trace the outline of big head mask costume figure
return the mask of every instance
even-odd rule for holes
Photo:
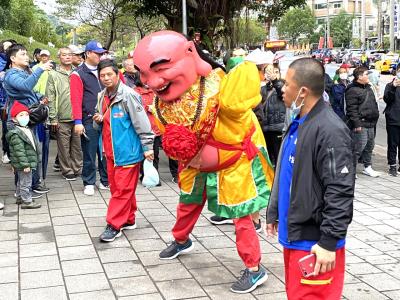
[[[181,190],[176,223],[172,231],[176,242],[160,253],[160,259],[175,258],[177,249],[189,251],[192,246],[189,236],[207,199],[209,210],[222,217],[233,218],[236,226],[237,245],[239,254],[248,268],[258,266],[261,258],[258,238],[250,215],[267,206],[273,177],[273,171],[268,158],[264,138],[257,119],[252,110],[261,100],[259,88],[260,82],[256,66],[246,61],[232,69],[227,76],[221,68],[212,70],[211,65],[201,58],[193,42],[188,40],[181,34],[171,31],[160,31],[147,36],[139,42],[134,52],[135,67],[140,71],[141,81],[156,93],[152,112],[158,126],[163,135],[163,149],[168,156],[178,160],[180,164],[179,185]],[[178,242],[184,245],[173,249]],[[267,278],[257,274],[258,278]]]

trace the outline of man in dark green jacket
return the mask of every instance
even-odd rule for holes
[[[21,202],[21,209],[33,209],[42,207],[39,203],[35,203],[32,199],[32,170],[37,168],[39,160],[38,151],[38,144],[33,133],[27,126],[29,122],[29,108],[17,101],[15,101],[10,111],[14,127],[11,127],[5,136],[9,144],[11,164],[18,176],[18,180],[16,189],[17,203]]]

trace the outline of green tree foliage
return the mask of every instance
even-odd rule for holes
[[[238,45],[245,45],[243,44],[252,45],[258,45],[263,44],[266,38],[266,34],[264,26],[257,20],[251,19],[239,18],[235,23],[235,34],[237,34],[236,39]]]
[[[9,0],[0,0],[0,28],[6,28],[6,22],[9,20],[11,1]]]
[[[352,37],[352,24],[353,16],[348,14],[344,11],[341,11],[337,16],[333,17],[330,21],[330,30],[334,45],[337,46],[347,46],[351,43]]]
[[[278,32],[281,37],[287,38],[291,40],[293,44],[296,42],[301,35],[305,35],[309,38],[313,33],[316,26],[316,20],[310,8],[308,7],[302,7],[300,8],[293,8],[286,12],[285,14],[278,23]]]

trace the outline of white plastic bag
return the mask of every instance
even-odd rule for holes
[[[160,180],[159,175],[157,171],[153,165],[153,162],[148,160],[149,159],[145,159],[143,164],[144,176],[142,182],[143,185],[148,188],[153,187],[154,187],[158,184]]]

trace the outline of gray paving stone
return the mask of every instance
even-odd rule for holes
[[[360,274],[359,279],[365,282],[369,285],[378,290],[379,291],[384,291],[395,290],[399,289],[400,285],[400,280],[397,279],[392,276],[389,275],[384,273],[379,273],[377,274],[371,274],[361,275]]]
[[[145,294],[134,296],[119,297],[118,300],[163,300],[162,296],[161,295],[157,293],[152,293],[154,294]]]
[[[176,260],[161,260],[159,259],[159,255],[160,251],[152,251],[148,252],[138,252],[137,255],[138,256],[140,261],[143,265],[144,266],[152,266],[164,264],[171,264],[176,263]],[[180,260],[183,257],[188,257],[191,255],[184,255],[180,256]]]
[[[394,262],[393,264],[377,265],[376,266],[376,267],[400,280],[400,267],[399,263],[395,264]]]
[[[64,276],[79,275],[96,273],[100,273],[103,272],[103,269],[100,262],[98,258],[90,258],[92,259],[88,259],[70,260],[61,262]]]
[[[232,283],[236,281],[237,280],[225,267],[219,266],[221,267],[214,267],[194,269],[190,270],[190,271],[193,276],[202,286],[209,285],[219,284]]]
[[[21,300],[56,300],[54,299],[61,300],[66,300],[68,299],[66,294],[65,287],[63,286],[58,286],[54,287],[41,288],[22,290],[21,293]]]
[[[48,232],[53,232],[53,228],[51,222],[41,222],[37,223],[23,223],[19,225],[19,233],[22,234],[29,233]]]
[[[147,251],[164,250],[162,249],[166,248],[166,244],[160,239],[147,239],[143,240],[136,240],[131,242],[132,246],[136,252],[143,252]]]
[[[50,217],[48,213],[44,213],[46,214],[27,215],[21,215],[19,219],[19,223],[29,223],[27,224],[36,223],[41,223],[50,222]]]
[[[56,246],[54,242],[53,242],[48,243],[32,244],[20,245],[20,257],[30,257],[41,256],[56,255],[57,253]]]
[[[33,289],[45,287],[56,286],[63,285],[64,284],[62,275],[60,270],[47,270],[49,271],[30,272],[22,273],[20,274],[21,282],[21,289]]]
[[[20,234],[19,237],[19,242],[22,246],[24,244],[28,244],[43,243],[54,242],[54,236],[53,232],[49,231],[47,232],[30,233]]]
[[[376,290],[364,283],[358,283],[354,284],[349,284],[344,286],[343,295],[346,299],[351,300],[380,300],[387,299],[387,297],[381,294]]]
[[[394,258],[390,256],[385,254],[385,255],[370,256],[366,256],[364,257],[365,261],[374,265],[387,264],[393,264],[395,265],[399,263],[399,260]]]
[[[56,240],[57,242],[57,246],[60,247],[78,246],[85,245],[91,245],[92,241],[89,235],[90,234],[84,233],[86,234],[67,235],[57,236]]]
[[[346,271],[354,275],[358,275],[374,273],[381,273],[381,270],[378,269],[371,264],[367,263],[357,263],[355,264],[346,264]]]
[[[241,260],[237,252],[236,248],[226,248],[224,249],[210,249],[210,251],[216,258],[222,262],[237,261],[237,260],[241,261]]]
[[[105,226],[97,226],[95,227],[88,227],[89,235],[93,238],[97,238],[104,232]]]
[[[18,282],[18,266],[12,266],[8,267],[4,267],[0,268],[0,284],[5,283],[9,283]]]
[[[138,259],[134,251],[130,248],[114,248],[112,249],[108,249],[100,250],[99,249],[98,254],[102,263],[118,262],[127,261],[137,260]]]
[[[104,208],[100,208],[102,209],[87,209],[81,210],[83,217],[104,217],[105,219],[107,210]]]
[[[155,266],[151,266],[147,267],[147,270],[154,281],[158,281],[171,280],[179,279],[192,278],[191,274],[179,263],[174,263],[176,264],[167,264]]]
[[[86,292],[82,293],[70,294],[69,297],[70,300],[111,300],[116,299],[115,296],[111,290],[99,290],[101,291]]]
[[[140,276],[138,277],[133,277],[114,279],[110,280],[112,286],[115,292],[118,297],[125,296],[133,295],[137,295],[153,293],[157,292],[157,290],[150,278],[147,276]]]
[[[184,299],[198,297],[206,296],[206,294],[202,288],[198,284],[194,279],[182,279],[178,280],[159,282],[156,283],[163,296],[168,300],[173,299]]]
[[[91,258],[96,258],[97,254],[93,246],[92,245],[88,245],[86,246],[79,246],[69,247],[59,248],[59,254],[61,261],[70,260],[82,259]]]
[[[236,294],[231,292],[230,290],[231,284],[220,284],[216,285],[204,286],[204,289],[210,297],[211,299],[216,300],[228,299],[237,300],[242,300],[257,299],[251,294]],[[274,299],[276,298],[272,298],[270,299]]]
[[[29,272],[42,271],[60,269],[60,265],[59,260],[57,255],[52,255],[50,256],[44,256],[32,257],[20,258],[20,272]]]
[[[287,300],[286,292],[282,292],[278,293],[273,293],[265,295],[256,295],[256,298],[260,300],[274,299],[275,300]]]
[[[18,252],[18,241],[16,240],[12,240],[14,241],[4,241],[0,243],[0,253],[14,253]]]
[[[93,291],[102,290],[106,290],[110,288],[109,284],[106,277],[104,273],[99,273],[95,274],[80,275],[72,276],[66,276],[65,279],[68,293],[76,293]]]
[[[77,234],[83,234],[87,233],[87,229],[84,224],[70,224],[72,225],[68,225],[54,226],[54,231],[56,236],[68,235]]]
[[[76,207],[78,206],[77,202],[73,199],[73,200],[54,201],[48,201],[48,205],[51,210],[53,209],[60,208],[67,208],[72,207],[70,208]]]
[[[129,230],[124,231],[125,236],[129,239],[128,240],[132,241],[144,239],[158,239],[159,237],[158,233],[152,228],[139,228],[141,229]]]
[[[18,283],[8,283],[6,284],[0,284],[0,299],[3,300],[14,300],[18,299]]]
[[[179,256],[179,260],[185,265],[185,267],[189,269],[200,268],[212,267],[219,266],[220,264],[216,258],[212,255],[209,253],[200,253],[196,254],[184,255]]]
[[[145,270],[139,261],[125,261],[123,262],[107,263],[102,266],[104,267],[107,277],[110,279],[129,277],[143,276],[147,274]]]
[[[131,248],[131,244],[129,242],[125,237],[126,236],[121,236],[111,243],[105,243],[100,241],[97,235],[96,237],[92,237],[92,242],[96,249],[99,250],[107,249],[122,248]]]
[[[5,231],[7,230],[1,230],[0,233],[0,242],[12,240],[16,240],[18,239],[18,235],[17,230],[11,230]]]
[[[199,238],[199,240],[206,248],[211,249],[218,249],[235,247],[235,243],[232,240],[225,236],[219,236],[217,237],[205,237]]]
[[[16,221],[3,221],[5,222],[0,222],[0,229],[3,230],[17,230],[18,228],[18,222]]]
[[[18,266],[18,253],[14,252],[16,253],[6,253],[0,254],[0,268],[7,267]]]
[[[400,288],[399,290],[385,292],[383,293],[391,299],[400,299]]]

